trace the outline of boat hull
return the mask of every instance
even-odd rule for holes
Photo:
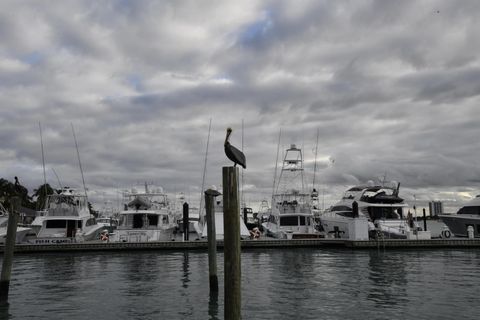
[[[120,229],[117,229],[114,234],[110,241],[117,242],[142,242],[165,241],[170,241],[174,240],[174,232],[175,228],[173,225],[171,228],[165,229],[154,229],[150,230],[146,229],[128,229],[124,230]]]
[[[440,215],[441,220],[445,223],[452,233],[457,237],[468,237],[467,230],[468,226],[473,226],[474,230],[474,238],[480,238],[480,216],[476,215],[470,215],[464,214],[466,215]]]

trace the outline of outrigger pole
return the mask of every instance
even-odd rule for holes
[[[277,149],[276,159],[274,175],[273,185],[272,192],[272,200],[275,193],[276,187],[276,177],[278,164],[278,160],[279,150],[281,138],[281,128],[280,128],[278,140]],[[273,204],[272,205],[273,207]]]
[[[209,144],[211,128],[211,124],[212,120],[210,117],[209,124],[208,134],[207,141],[205,154],[204,165],[203,176],[202,181],[202,185],[200,195],[201,195],[200,199],[199,214],[199,221],[201,220],[201,216],[203,200],[204,194],[203,193],[205,181],[206,172],[207,168],[207,161]]]
[[[85,195],[87,202],[87,207],[88,205],[88,198],[87,193],[84,176],[82,167],[80,159],[79,151],[76,137],[74,129],[73,123],[71,123],[71,126],[75,144],[79,166],[81,174],[84,190]],[[89,211],[90,213],[90,210]]]
[[[316,172],[317,166],[317,158],[318,144],[319,134],[319,130],[317,127],[317,135],[316,142],[315,153],[314,170],[313,183],[313,187],[311,188],[315,189]]]
[[[46,178],[45,161],[44,151],[43,138],[41,124],[39,121],[39,127],[41,142],[42,163],[43,167],[44,185],[44,191],[45,201],[43,205],[45,208],[46,203],[47,195],[47,188],[46,184],[47,182]],[[44,208],[40,208],[43,209],[45,209]]]

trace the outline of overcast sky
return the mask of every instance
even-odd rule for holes
[[[53,168],[64,185],[82,187],[82,182],[71,128],[74,124],[89,195],[98,208],[105,199],[115,199],[117,191],[146,181],[160,185],[169,193],[184,192],[192,203],[199,201],[210,118],[212,122],[205,186],[221,186],[221,166],[230,165],[222,150],[227,126],[233,127],[232,144],[242,148],[242,119],[247,169],[245,173],[245,199],[254,203],[271,196],[279,130],[282,129],[281,151],[293,143],[304,149],[307,183],[312,184],[317,129],[319,130],[317,188],[324,191],[327,204],[336,201],[347,187],[386,176],[401,183],[401,194],[407,201],[438,199],[464,200],[480,193],[480,37],[480,1],[87,1],[4,1],[0,1],[0,176],[11,181],[16,174],[30,190],[43,183],[39,122],[43,130],[47,179],[54,187],[58,185]]]

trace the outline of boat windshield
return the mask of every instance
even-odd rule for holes
[[[466,207],[462,207],[457,213],[458,214],[463,214],[476,215],[480,215],[480,206],[464,206]]]
[[[378,219],[400,219],[403,213],[402,208],[386,207],[368,207],[368,211],[370,218],[374,221]]]

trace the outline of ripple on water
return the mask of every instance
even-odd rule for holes
[[[450,319],[459,317],[463,319],[478,319],[475,308],[480,302],[478,292],[480,281],[477,273],[480,268],[480,254],[477,250],[371,251],[355,251],[315,249],[299,249],[283,250],[246,250],[242,255],[242,318],[264,319]],[[103,319],[223,319],[223,252],[218,253],[219,297],[209,296],[208,279],[208,258],[205,252],[187,252],[150,252],[24,255],[15,256],[10,292],[10,306],[0,310],[0,317],[14,319],[81,319],[98,318],[100,314]]]

